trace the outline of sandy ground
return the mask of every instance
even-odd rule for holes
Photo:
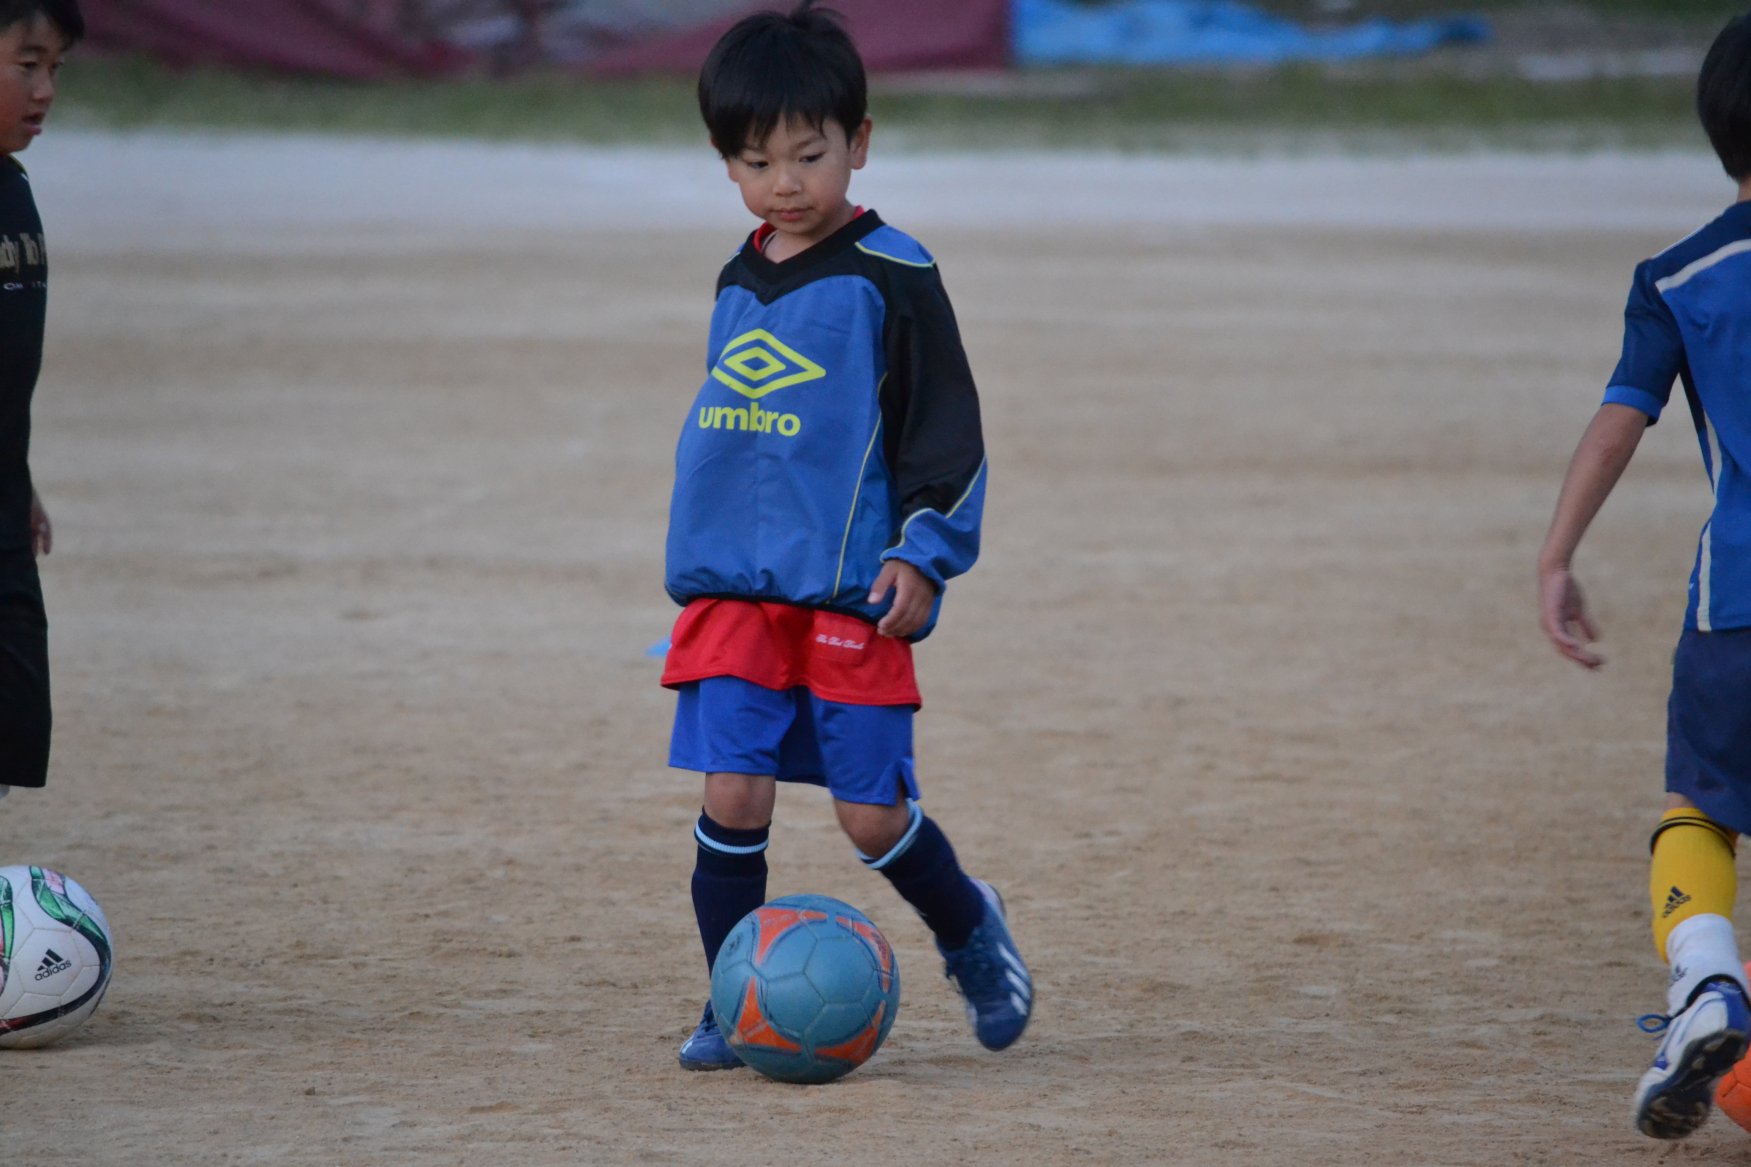
[[[1751,1162],[1751,1137],[1719,1119],[1678,1150],[1630,1131],[1627,1094],[1654,1050],[1632,1019],[1661,1003],[1662,972],[1646,936],[1645,838],[1658,801],[1666,669],[1707,486],[1683,420],[1655,429],[1582,559],[1613,660],[1598,676],[1560,662],[1536,634],[1531,565],[1562,467],[1614,360],[1630,265],[1713,214],[1731,194],[1706,157],[1250,162],[875,158],[863,195],[939,252],[983,389],[993,466],[985,560],[953,590],[941,631],[922,651],[921,763],[928,803],[972,869],[1002,886],[1041,988],[1034,1028],[1001,1057],[975,1047],[919,921],[854,860],[813,790],[781,798],[771,892],[822,891],[860,904],[888,931],[905,972],[905,1004],[888,1045],[860,1072],[822,1089],[678,1071],[672,1057],[704,994],[687,893],[696,782],[663,766],[670,702],[644,652],[673,618],[659,572],[673,437],[698,382],[713,272],[745,228],[733,190],[696,156],[66,135],[31,152],[54,260],[51,351],[37,410],[36,474],[59,531],[47,566],[59,721],[50,789],[0,803],[0,860],[60,866],[99,896],[117,929],[120,963],[104,1008],[60,1048],[5,1054],[0,1130],[16,1163],[201,1164],[805,1163],[1563,1164]]]

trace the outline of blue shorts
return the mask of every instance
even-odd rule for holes
[[[779,692],[733,677],[714,677],[677,686],[679,701],[672,735],[669,765],[686,770],[775,776],[778,780],[824,784],[838,801],[892,806],[902,797],[919,798],[914,769],[911,707],[856,705],[821,700],[802,687]]]
[[[1751,833],[1751,628],[1719,632],[1684,631],[1674,656],[1674,679],[1669,705],[1666,789],[1686,797],[1713,820],[1741,833]]]

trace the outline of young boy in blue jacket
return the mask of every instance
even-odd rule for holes
[[[1736,894],[1735,849],[1740,833],[1751,830],[1751,14],[1731,22],[1715,40],[1699,75],[1697,108],[1707,135],[1738,190],[1736,202],[1711,222],[1637,267],[1626,311],[1623,350],[1599,409],[1575,451],[1539,561],[1542,627],[1560,654],[1589,669],[1604,663],[1589,645],[1598,636],[1571,567],[1581,538],[1630,461],[1645,430],[1661,417],[1675,382],[1681,382],[1714,498],[1689,581],[1685,623],[1676,649],[1669,705],[1665,811],[1651,838],[1650,888],[1654,944],[1669,967],[1666,1014],[1652,1028],[1665,1034],[1652,1066],[1638,1082],[1633,1103],[1634,1124],[1645,1134],[1662,1139],[1684,1138],[1702,1125],[1710,1111],[1716,1083],[1751,1047],[1751,999],[1731,918]]]
[[[920,703],[910,650],[936,623],[946,581],[970,568],[977,555],[986,472],[977,395],[935,261],[918,243],[846,198],[852,172],[865,164],[870,138],[863,64],[839,20],[806,1],[790,12],[750,15],[723,36],[702,68],[698,97],[711,140],[759,225],[720,273],[710,331],[707,376],[681,433],[666,550],[666,589],[684,609],[675,626],[662,682],[679,692],[669,763],[705,774],[692,897],[709,969],[732,926],[766,900],[766,851],[778,780],[822,784],[832,793],[837,818],[865,864],[883,874],[929,925],[982,1045],[1001,1050],[1019,1038],[1032,1012],[1033,987],[994,888],[963,873],[946,835],[921,809],[912,753],[912,715]],[[728,1069],[742,1064],[720,1032],[709,1003],[678,1057],[687,1070]]]

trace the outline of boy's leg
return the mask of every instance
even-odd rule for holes
[[[1702,1125],[1711,1109],[1715,1082],[1743,1056],[1751,1039],[1751,1011],[1730,917],[1736,893],[1734,858],[1735,833],[1711,820],[1681,795],[1674,795],[1651,840],[1650,885],[1655,946],[1670,967],[1667,1025],[1656,1061],[1638,1083],[1634,1114],[1637,1129],[1655,1138],[1683,1138]]]
[[[708,969],[712,968],[723,942],[738,921],[765,902],[768,870],[766,854],[777,786],[773,777],[710,772],[705,778],[702,812],[695,827],[696,865],[692,880],[692,897]]]
[[[706,774],[706,794],[692,838],[698,846],[693,857],[693,921],[699,925],[699,939],[706,949],[706,976],[718,961],[718,951],[741,918],[765,902],[766,851],[777,784],[754,774],[712,774]],[[706,1008],[676,1056],[684,1070],[709,1071],[738,1068],[742,1061],[724,1038],[708,998]]]
[[[0,783],[36,788],[45,785],[50,751],[51,712],[47,631],[34,562],[17,563],[18,556],[0,557]]]
[[[811,699],[815,728],[839,820],[867,866],[882,873],[932,930],[949,972],[967,1000],[970,1018],[980,1042],[993,1050],[1004,1048],[1019,1038],[1032,1012],[1032,979],[1010,936],[1001,901],[993,888],[965,874],[945,833],[919,807],[913,769],[911,707],[850,705]]]
[[[709,971],[725,938],[741,918],[765,902],[767,877],[766,848],[776,792],[778,749],[793,715],[794,699],[732,678],[712,678],[680,689],[670,756],[671,766],[705,771],[702,812],[694,827],[696,862],[691,884],[696,920]],[[683,1067],[698,1070],[734,1068],[742,1064],[722,1037],[708,1001],[697,1027],[678,1052]],[[754,772],[732,772],[727,765]]]
[[[702,811],[695,827],[696,861],[691,883],[691,895],[709,974],[724,941],[741,919],[766,901],[767,870],[766,853],[776,784],[772,777],[722,773],[707,773]],[[705,1071],[738,1068],[742,1063],[723,1037],[708,999],[697,1027],[678,1050],[678,1060],[685,1070]]]
[[[1736,899],[1735,832],[1713,821],[1681,795],[1668,795],[1668,807],[1650,839],[1649,889],[1652,908],[1652,934],[1657,951],[1673,970],[1669,1003],[1675,1012],[1681,1009],[1704,979],[1714,975],[1744,980],[1730,921]]]
[[[993,1050],[1005,1049],[1020,1037],[1032,1014],[1033,980],[1010,934],[1001,898],[992,887],[965,874],[948,839],[935,822],[924,815],[918,803],[910,800],[892,807],[879,808],[838,801],[835,806],[864,863],[883,874],[932,929],[948,975],[956,983],[966,1001],[969,1020],[980,1043]],[[884,814],[879,832],[870,831],[876,809],[904,814],[899,819]],[[880,840],[893,837],[897,826],[899,837],[886,852],[874,851]]]
[[[866,866],[881,873],[919,914],[944,950],[961,948],[985,914],[985,902],[975,882],[965,874],[949,841],[936,823],[924,815],[919,804],[909,799],[885,806],[849,802],[835,798],[835,808],[840,822]]]
[[[1662,1138],[1683,1138],[1702,1124],[1711,1109],[1715,1081],[1742,1056],[1751,1040],[1751,1004],[1731,921],[1736,889],[1734,862],[1735,829],[1751,822],[1751,631],[1709,632],[1686,630],[1674,653],[1666,764],[1667,809],[1651,841],[1650,885],[1655,941],[1669,965],[1668,1024],[1654,1064],[1638,1083],[1634,1120],[1643,1133]]]

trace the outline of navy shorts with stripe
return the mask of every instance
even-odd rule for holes
[[[1751,629],[1705,632],[1689,629],[1682,633],[1674,658],[1673,683],[1668,710],[1667,791],[1686,797],[1714,821],[1742,833],[1751,833]]]
[[[901,798],[919,798],[913,757],[912,706],[855,705],[823,700],[803,687],[776,691],[734,677],[713,677],[677,686],[678,700],[668,764],[684,770],[775,776],[779,780],[825,785],[836,800],[891,806]]]

